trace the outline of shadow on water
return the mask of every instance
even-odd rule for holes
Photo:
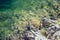
[[[10,9],[12,5],[12,0],[0,0],[0,11],[3,10]]]

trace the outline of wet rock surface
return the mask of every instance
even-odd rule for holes
[[[9,37],[8,36],[6,40],[60,40],[60,28],[57,24],[53,23],[52,22],[52,21],[48,19],[47,22],[46,20],[45,18],[43,22],[45,22],[45,24],[41,23],[43,25],[41,25],[38,27],[35,27],[32,29],[29,23],[27,26],[27,29],[22,33],[21,34],[19,30],[17,31],[15,32],[17,33],[12,33]],[[42,29],[46,30],[44,32],[45,36],[41,33]],[[48,23],[50,23],[46,25],[46,22]],[[40,27],[40,31],[39,28],[39,27]],[[45,26],[47,27],[44,27]]]

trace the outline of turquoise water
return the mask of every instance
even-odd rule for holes
[[[43,8],[43,5],[47,5],[47,1],[45,0],[0,0],[0,10],[12,9],[10,8],[14,9],[17,8],[17,9],[30,10],[34,8],[32,7],[39,9],[37,8],[41,8],[41,4]]]
[[[0,10],[7,9],[11,8],[12,6],[12,0],[0,0]]]

